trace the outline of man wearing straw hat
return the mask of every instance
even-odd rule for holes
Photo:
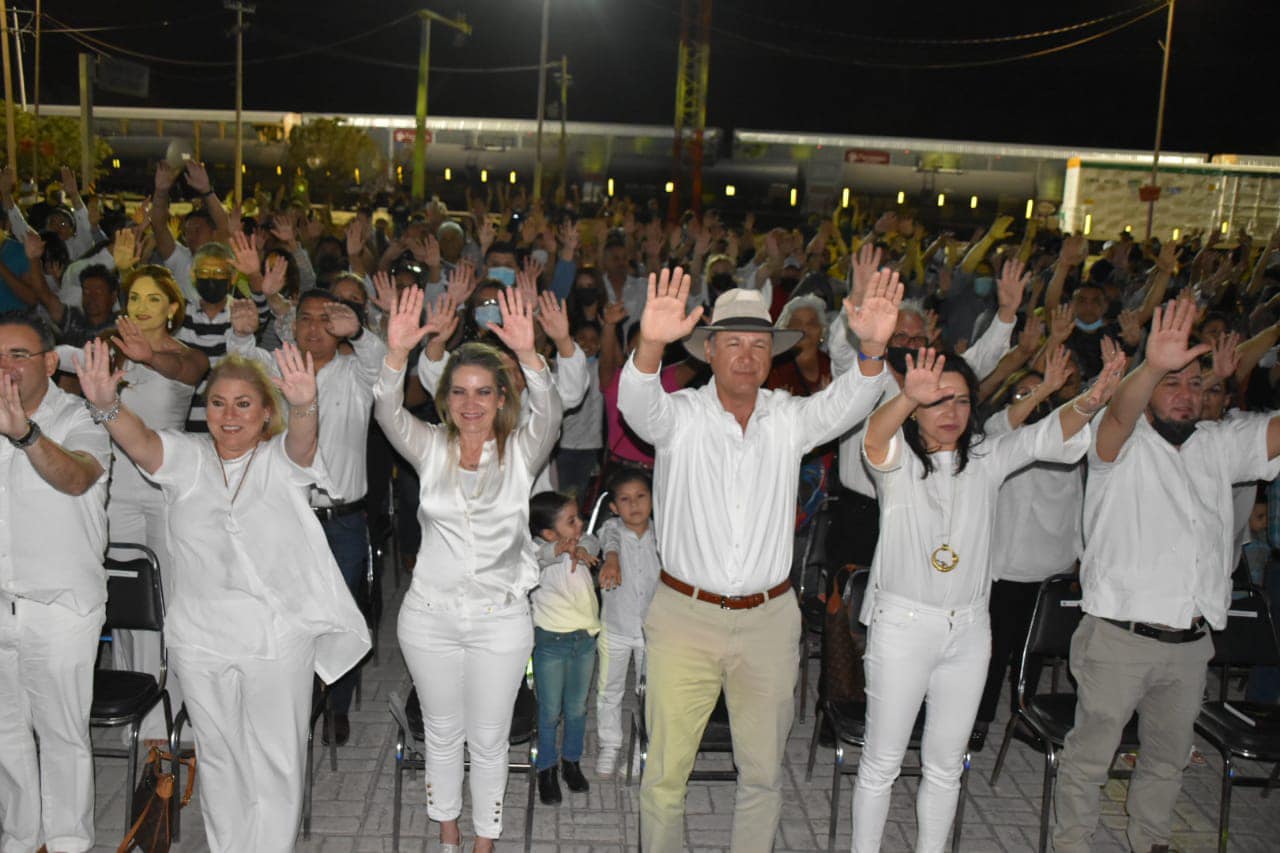
[[[641,787],[641,849],[670,852],[683,848],[683,815],[687,781],[703,731],[722,689],[729,709],[739,779],[732,833],[733,851],[770,851],[781,810],[781,763],[793,715],[801,621],[794,594],[789,594],[795,503],[801,456],[812,448],[841,435],[867,416],[891,381],[882,363],[903,293],[896,274],[876,273],[860,305],[846,304],[851,328],[860,342],[859,365],[816,394],[804,398],[762,389],[774,357],[796,345],[801,333],[772,327],[768,306],[758,291],[732,288],[716,299],[711,324],[698,327],[703,308],[685,312],[691,278],[679,269],[650,276],[635,355],[622,370],[618,406],[629,427],[656,448],[654,487],[656,528],[665,569],[644,625],[648,649],[646,721],[651,743]],[[667,394],[658,380],[665,345],[683,338],[691,355],[710,364],[714,379],[704,387]]]

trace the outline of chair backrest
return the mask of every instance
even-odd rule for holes
[[[130,559],[108,558],[103,562],[107,578],[107,596],[105,628],[112,629],[163,631],[165,607],[158,561],[154,552],[139,543],[109,543],[109,552],[133,552],[139,555]]]
[[[798,559],[794,561],[792,582],[801,599],[825,592],[822,582],[829,568],[829,560],[827,543],[833,520],[834,512],[832,504],[838,498],[828,497],[811,519]]]
[[[1235,592],[1227,613],[1228,619],[1225,629],[1212,633],[1216,652],[1209,665],[1242,667],[1261,666],[1280,666],[1280,644],[1277,640],[1276,629],[1264,594],[1255,588]]]
[[[1027,663],[1033,656],[1045,660],[1069,658],[1071,637],[1083,618],[1082,603],[1082,592],[1077,575],[1062,574],[1048,578],[1041,584],[1022,653],[1018,689],[1019,703],[1024,704],[1028,694],[1036,685],[1026,683]]]
[[[869,580],[870,570],[866,568],[860,568],[851,573],[843,593],[843,601],[848,608],[851,631],[860,633],[866,630],[859,621],[860,612],[862,608]]]
[[[610,492],[602,490],[594,505],[587,524],[586,531],[592,534],[596,532],[598,523],[602,523],[609,515],[608,511],[606,507],[606,502],[609,497]]]

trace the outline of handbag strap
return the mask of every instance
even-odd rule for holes
[[[163,763],[169,753],[162,753],[157,747],[152,747],[149,752],[145,763],[144,768],[153,767],[157,779],[156,790],[156,796],[163,801],[171,800],[173,793],[173,775],[163,771]],[[118,848],[116,853],[127,853],[135,844],[137,836],[145,822],[151,809],[156,805],[156,798],[152,798],[145,803],[137,819],[130,828]]]

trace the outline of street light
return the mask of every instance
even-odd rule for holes
[[[472,34],[472,28],[461,15],[456,19],[447,18],[431,10],[419,10],[418,14],[422,23],[419,65],[419,76],[416,106],[412,188],[413,201],[422,202],[425,198],[427,87],[429,71],[431,27],[433,21],[437,21],[465,35]]]

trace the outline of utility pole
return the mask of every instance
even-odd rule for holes
[[[235,204],[243,204],[243,126],[242,122],[243,100],[243,34],[247,27],[243,16],[255,13],[255,7],[237,0],[224,0],[223,8],[237,12],[234,33],[236,40],[235,133],[233,178]]]
[[[547,61],[549,30],[550,0],[543,0],[541,20],[541,37],[538,76],[539,83],[538,88],[536,146],[533,185],[533,199],[536,203],[542,198],[542,175],[543,171],[542,148],[543,127],[545,112]]]
[[[11,71],[9,40],[10,34],[7,5],[6,0],[0,0],[0,37],[3,41],[0,47],[0,61],[4,62],[3,79],[5,102],[7,133],[6,143],[7,165],[17,170],[16,151],[16,133]]]
[[[92,170],[92,121],[93,99],[93,57],[87,53],[80,53],[78,57],[80,100],[80,161],[81,172],[80,186],[86,189],[91,185]],[[40,183],[36,180],[37,192]]]
[[[456,19],[447,18],[434,11],[424,9],[418,12],[422,24],[419,63],[419,74],[415,120],[415,133],[413,159],[412,198],[416,202],[425,202],[426,180],[426,157],[427,135],[426,126],[431,33],[433,20],[469,36],[472,32],[472,28],[461,15]]]
[[[1145,238],[1149,240],[1152,236],[1155,205],[1160,195],[1158,184],[1158,164],[1162,137],[1168,76],[1171,54],[1171,44],[1173,32],[1173,24],[1176,0],[1168,0],[1168,11],[1166,31],[1163,47],[1163,56],[1151,174],[1149,186],[1140,189],[1140,197],[1147,201],[1148,206]]]
[[[35,11],[35,34],[33,84],[33,139],[34,143],[32,149],[32,180],[39,188],[39,126],[41,95],[40,83],[41,57],[42,0],[36,0]]]
[[[567,56],[561,55],[560,70],[557,74],[559,89],[559,109],[560,131],[558,158],[559,177],[557,195],[557,202],[562,205],[567,197],[566,193],[567,171],[567,100],[568,90],[571,80],[567,70]]]

